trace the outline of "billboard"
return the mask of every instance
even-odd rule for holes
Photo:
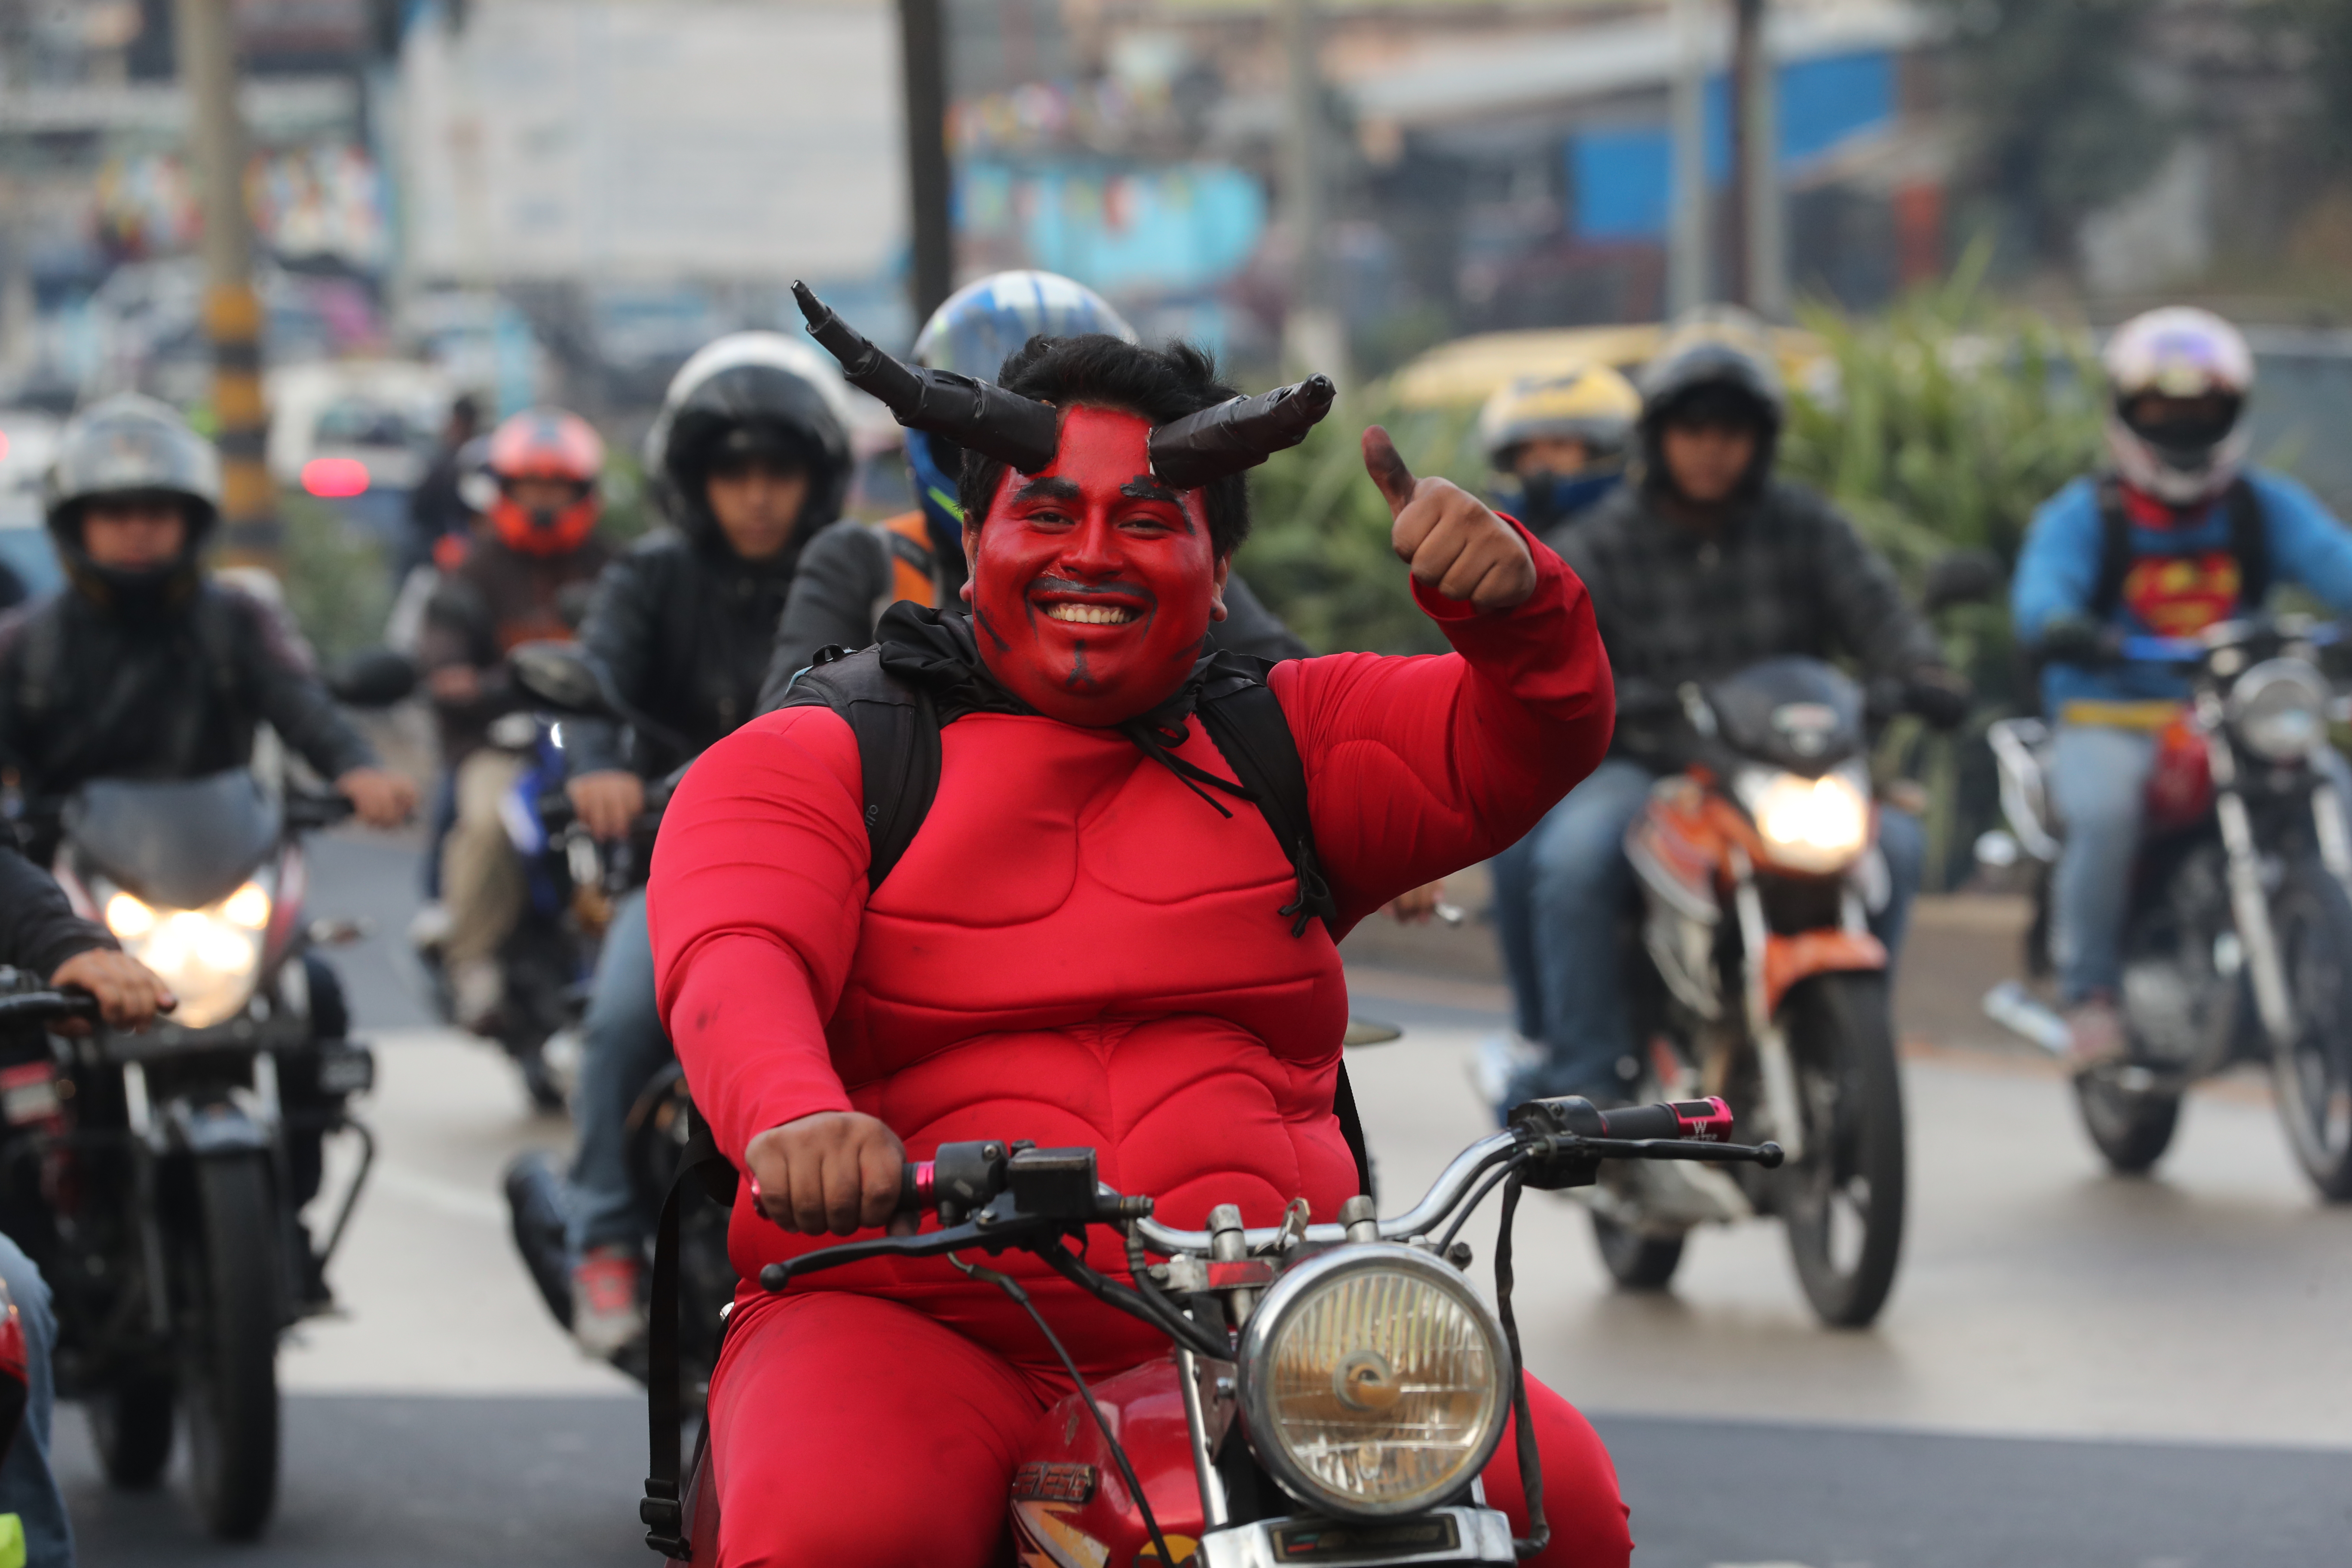
[[[864,278],[898,264],[906,244],[902,115],[894,10],[879,0],[469,0],[459,26],[445,5],[425,7],[403,42],[402,112],[405,254],[417,275],[482,282],[526,279]]]

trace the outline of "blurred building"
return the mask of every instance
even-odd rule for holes
[[[1319,13],[1333,227],[1321,243],[1330,289],[1365,361],[1377,367],[1454,331],[1654,319],[1664,309],[1666,226],[1672,204],[1668,99],[1677,52],[1665,5],[1578,0],[1499,5],[1472,0],[1330,0]],[[1287,111],[1279,26],[1267,6],[1194,0],[953,0],[960,237],[966,268],[1026,263],[1075,272],[1149,321],[1201,331],[1248,358],[1277,342],[1291,256],[1279,173]],[[1769,42],[1778,70],[1780,172],[1790,203],[1791,270],[1801,288],[1864,307],[1945,265],[1943,184],[1950,159],[1941,100],[1937,15],[1906,0],[1775,0]],[[1706,163],[1718,205],[1729,173],[1727,7],[1710,7]]]

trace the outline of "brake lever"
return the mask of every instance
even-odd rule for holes
[[[845,1265],[878,1258],[928,1258],[974,1247],[992,1254],[1070,1227],[1071,1222],[1011,1211],[1000,1214],[993,1203],[971,1219],[955,1226],[906,1237],[881,1236],[846,1242],[761,1268],[758,1279],[762,1289],[772,1293],[782,1292],[794,1279]]]

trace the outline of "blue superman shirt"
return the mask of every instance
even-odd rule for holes
[[[2172,527],[2133,526],[2129,531],[2132,559],[2113,619],[2129,633],[2189,637],[2242,608],[2238,563],[2231,548],[2228,506],[2218,500],[2200,517]],[[2032,521],[2012,580],[2011,608],[2016,635],[2029,645],[2050,621],[2063,615],[2087,613],[2099,574],[2102,531],[2095,481],[2087,478],[2074,480],[2042,506]],[[2352,533],[2305,486],[2283,476],[2256,470],[2248,475],[2262,506],[2272,581],[2305,586],[2338,616],[2352,619]],[[2187,679],[2166,667],[2136,664],[2096,668],[2053,662],[2043,673],[2043,710],[2055,715],[2068,700],[2175,699],[2187,695]]]

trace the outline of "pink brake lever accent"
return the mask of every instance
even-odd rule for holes
[[[1703,1100],[1669,1102],[1680,1125],[1679,1136],[1685,1140],[1713,1142],[1728,1142],[1733,1126],[1733,1113],[1726,1101],[1719,1096]]]

